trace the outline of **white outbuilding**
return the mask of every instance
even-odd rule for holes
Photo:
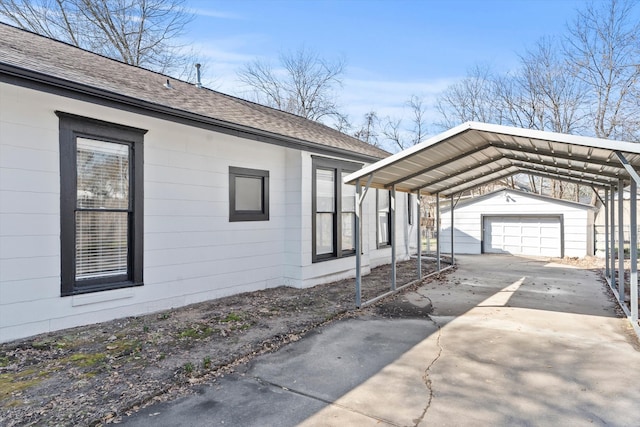
[[[567,201],[511,189],[502,189],[477,197],[471,198],[454,203],[454,226],[453,235],[456,252],[464,254],[497,253],[557,257],[583,257],[594,253],[593,225],[595,208],[589,205]],[[442,208],[440,245],[442,252],[448,252],[451,245],[451,223],[450,206]]]

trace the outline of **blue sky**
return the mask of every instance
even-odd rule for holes
[[[389,115],[400,117],[407,112],[403,104],[413,94],[422,96],[427,103],[433,103],[436,95],[450,84],[464,77],[468,69],[479,63],[490,64],[496,71],[505,72],[517,66],[518,56],[542,37],[561,35],[585,0],[273,0],[231,0],[221,1],[187,0],[186,5],[197,14],[185,37],[200,51],[208,69],[204,69],[204,85],[237,96],[242,90],[234,74],[246,62],[258,58],[276,63],[280,51],[294,51],[302,46],[314,49],[327,59],[343,57],[347,64],[339,103],[356,123],[364,113],[373,109],[381,116]]]

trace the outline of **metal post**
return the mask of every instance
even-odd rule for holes
[[[611,257],[609,261],[610,265],[610,281],[611,281],[610,285],[613,289],[616,285],[615,256],[615,242],[616,238],[615,231],[615,195],[614,186],[611,186],[611,190],[610,193],[611,197],[610,204],[610,238],[610,255]]]
[[[630,285],[630,293],[631,321],[637,323],[638,319],[638,282],[637,259],[638,254],[637,251],[637,186],[636,180],[632,178],[630,188]]]
[[[421,259],[422,257],[421,228],[421,209],[420,190],[418,190],[416,197],[417,221],[417,266],[418,280],[422,279],[422,263]]]
[[[440,205],[439,200],[440,198],[439,193],[436,193],[436,213],[435,220],[436,240],[436,247],[437,269],[438,273],[441,269],[440,250]]]
[[[618,294],[621,302],[625,302],[625,291],[624,268],[624,184],[622,179],[619,179],[618,184]]]
[[[451,246],[450,244],[451,250],[451,265],[455,265],[454,256],[454,198],[453,193],[450,197],[451,219]]]
[[[355,298],[356,302],[356,309],[361,307],[361,242],[360,236],[361,220],[361,209],[362,205],[361,194],[361,184],[359,179],[356,184],[355,230],[355,234],[354,239],[356,255],[356,294]]]
[[[611,278],[610,268],[609,261],[610,252],[609,247],[609,215],[608,206],[609,200],[608,196],[609,192],[608,188],[605,188],[604,200],[604,204],[603,209],[604,207],[605,221],[605,277]]]
[[[391,254],[392,258],[391,273],[391,290],[394,291],[396,290],[396,188],[394,184],[391,189],[390,209],[391,219],[391,228],[390,232],[391,242]]]

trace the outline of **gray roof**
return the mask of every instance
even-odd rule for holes
[[[429,194],[454,195],[491,182],[521,173],[561,180],[597,188],[607,188],[629,184],[632,179],[640,183],[640,177],[636,171],[640,169],[640,144],[511,127],[484,123],[468,122],[368,166],[346,177],[344,182],[354,184],[358,182],[376,188],[390,188],[394,185],[397,191],[411,192],[419,190]]]
[[[292,145],[310,149],[319,148],[337,154],[354,155],[361,159],[377,160],[389,156],[387,152],[322,124],[291,114],[234,97],[209,89],[196,87],[192,84],[95,54],[64,43],[0,23],[0,77],[9,76],[25,79],[114,101],[126,105],[139,107],[167,115],[237,131],[268,142],[284,141]],[[163,87],[168,78],[173,89]]]

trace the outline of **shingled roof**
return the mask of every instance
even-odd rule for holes
[[[34,81],[136,107],[173,117],[186,119],[195,123],[209,124],[260,140],[297,146],[310,149],[324,149],[337,154],[351,154],[362,159],[376,160],[389,156],[387,152],[322,124],[291,114],[205,88],[198,88],[192,84],[141,68],[129,65],[67,44],[4,24],[0,24],[0,77],[4,76]],[[164,87],[169,78],[172,89]]]

